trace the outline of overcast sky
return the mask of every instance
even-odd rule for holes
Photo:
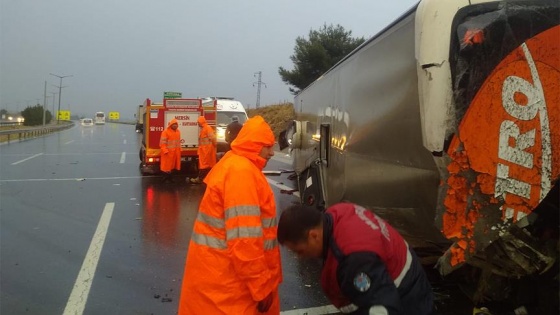
[[[257,72],[262,71],[262,82],[260,102],[261,106],[287,101],[293,102],[293,97],[277,72],[279,66],[292,70],[293,64],[290,59],[298,36],[306,37],[311,29],[316,30],[326,24],[341,25],[355,37],[371,37],[415,4],[415,0],[382,1],[364,0],[93,0],[87,1],[65,0],[0,0],[0,108],[16,111],[43,101],[44,82],[47,81],[48,108],[52,110],[52,92],[58,93],[60,79],[48,74],[73,75],[62,80],[62,92],[61,109],[69,109],[74,114],[92,116],[97,111],[119,111],[122,119],[132,118],[138,105],[148,98],[161,103],[164,91],[181,91],[184,97],[223,96],[235,97],[248,107],[255,107],[257,95]],[[55,109],[59,106],[57,94]]]

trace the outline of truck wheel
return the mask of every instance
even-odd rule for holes
[[[151,173],[145,171],[145,164],[144,166],[143,162],[140,162],[139,167],[140,174],[143,176],[151,175]]]
[[[142,176],[146,176],[150,175],[150,174],[144,171],[141,165],[140,168],[140,172]]]

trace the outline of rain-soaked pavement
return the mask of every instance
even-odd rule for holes
[[[0,314],[59,314],[71,310],[78,314],[176,314],[185,257],[192,228],[204,187],[185,183],[184,176],[177,176],[174,183],[162,183],[158,176],[140,176],[138,168],[138,151],[140,139],[131,125],[109,124],[87,128],[79,126],[41,138],[0,146],[0,278]],[[299,260],[294,254],[282,249],[282,256],[284,280],[280,288],[282,314],[334,314],[319,285],[320,260]],[[472,306],[453,282],[443,280],[428,266],[437,301],[439,315],[472,314]],[[104,240],[100,244],[98,261],[85,281],[87,285],[77,283],[80,274],[88,264],[84,259],[90,255],[92,241],[107,210],[111,209]],[[269,177],[280,210],[299,200],[297,196],[285,192],[296,185],[288,179],[289,173]],[[267,165],[267,170],[290,169],[289,161],[284,154],[279,154]],[[71,300],[72,293],[81,289],[87,298],[77,302]]]

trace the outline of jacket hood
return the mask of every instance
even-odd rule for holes
[[[199,116],[197,120],[198,123],[202,126],[206,125],[207,123],[207,122],[204,116]]]
[[[169,122],[167,128],[168,126],[168,128],[172,126],[170,125],[177,124],[178,124],[178,120],[174,118],[170,121]]]
[[[236,139],[232,142],[231,146],[233,153],[246,157],[255,163],[258,167],[262,169],[266,163],[265,159],[259,156],[261,149],[265,146],[273,146],[275,142],[275,138],[272,130],[266,121],[261,116],[257,115],[247,120],[241,129]]]

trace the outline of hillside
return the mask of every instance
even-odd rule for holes
[[[281,131],[285,129],[287,122],[294,119],[295,113],[292,103],[285,103],[281,104],[275,104],[262,107],[254,109],[248,109],[247,113],[250,118],[256,115],[260,115],[268,122],[272,129],[277,139]]]

